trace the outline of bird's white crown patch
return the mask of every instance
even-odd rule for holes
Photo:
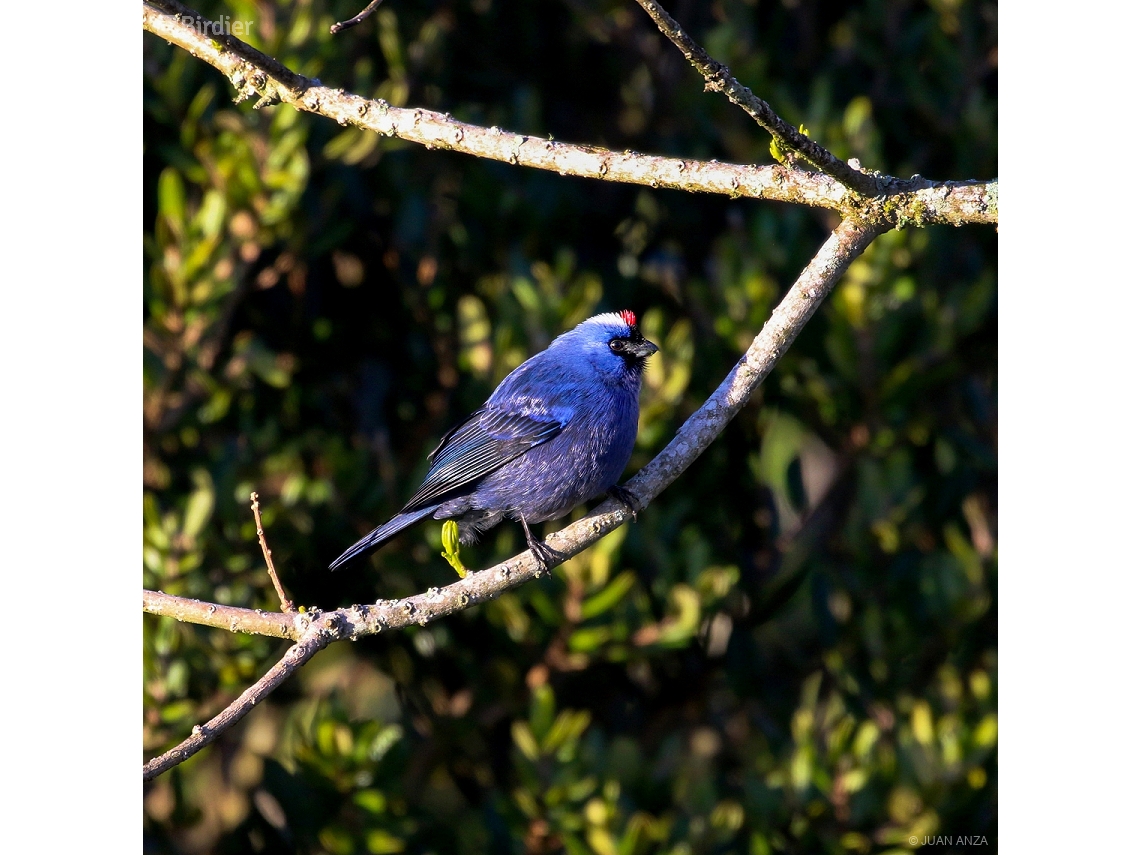
[[[631,311],[627,309],[619,312],[613,312],[600,314],[587,319],[583,324],[591,324],[608,325],[613,324],[624,325],[630,327],[636,326],[637,322],[636,315]]]

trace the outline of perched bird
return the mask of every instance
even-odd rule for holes
[[[607,491],[632,508],[631,496],[616,484],[632,453],[637,430],[641,377],[647,358],[659,349],[641,335],[633,311],[595,315],[555,339],[547,349],[528,359],[506,377],[483,406],[447,434],[428,458],[431,464],[422,486],[397,515],[354,544],[329,566],[333,570],[371,552],[404,529],[425,518],[456,520],[463,545],[474,543],[480,534],[505,519],[521,521],[531,553],[545,570],[559,554],[533,537],[529,525],[561,517],[588,499]]]

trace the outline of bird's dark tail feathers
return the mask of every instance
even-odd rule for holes
[[[370,553],[401,531],[425,518],[438,508],[438,504],[417,510],[398,514],[386,523],[380,526],[351,546],[345,552],[329,565],[329,569],[335,571],[352,560]]]

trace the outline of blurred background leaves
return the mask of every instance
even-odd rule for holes
[[[637,519],[543,579],[442,622],[327,650],[219,742],[144,789],[144,846],[150,852],[871,853],[907,847],[911,834],[996,835],[997,652],[996,647],[996,234],[988,229],[932,227],[885,234],[859,259],[756,396],[707,453]],[[415,528],[359,568],[329,575],[328,560],[398,508],[418,484],[439,435],[481,403],[508,370],[590,313],[632,307],[662,351],[648,364],[633,471],[652,457],[730,369],[835,221],[818,211],[571,179],[411,146],[280,107],[252,111],[214,70],[150,35],[144,38],[144,586],[251,608],[277,608],[259,553],[247,496],[256,488],[282,581],[297,601],[326,608],[406,595],[451,581],[437,524]],[[360,11],[353,2],[203,3],[203,16],[253,22],[251,44],[330,86],[530,134],[614,148],[741,162],[770,162],[769,140],[742,112],[711,92],[634,4],[615,0],[398,2],[334,39],[327,27]],[[669,9],[717,60],[838,155],[891,174],[963,179],[996,176],[996,3],[723,0]],[[283,651],[284,642],[144,618],[144,754],[167,749],[260,676]],[[507,524],[463,555],[473,569],[524,548],[520,532]]]

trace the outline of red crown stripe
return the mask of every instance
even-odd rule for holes
[[[633,327],[637,325],[637,319],[635,313],[627,309],[621,311],[620,315],[622,319],[628,326]]]

